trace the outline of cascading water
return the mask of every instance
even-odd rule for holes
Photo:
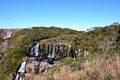
[[[55,55],[56,43],[55,43],[53,47],[53,50],[51,58],[54,58],[55,56]]]
[[[20,67],[17,73],[15,80],[21,80],[20,74],[25,74],[25,72],[26,68],[25,70],[26,66],[28,60],[26,60],[22,62]]]
[[[50,45],[49,48],[49,55],[47,57],[50,59],[52,55],[51,56],[51,51],[52,45]]]
[[[37,43],[31,50],[31,51],[30,55],[36,57],[40,54],[39,51],[39,45],[40,45],[38,41]]]
[[[81,53],[81,49],[79,49],[78,54],[79,57]]]
[[[15,78],[15,80],[22,80],[20,76],[20,74],[26,75],[25,74],[27,61],[29,60],[26,60],[22,62],[20,67]],[[39,42],[37,42],[37,43],[31,50],[30,55],[35,57],[39,56],[39,52],[40,54],[39,49]]]

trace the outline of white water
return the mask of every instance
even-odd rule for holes
[[[35,47],[35,56],[38,56],[39,54],[39,41]]]
[[[49,55],[47,57],[50,59],[52,55],[51,54],[51,44],[49,50]]]
[[[21,65],[20,70],[19,68],[18,72],[25,73],[25,69],[27,61],[24,61]]]
[[[36,58],[39,54],[39,44],[40,46],[39,41],[31,50],[30,56],[31,55],[32,56],[36,56]]]
[[[52,55],[51,58],[54,58],[55,54],[56,44],[55,42],[53,49]]]
[[[49,53],[48,58],[51,58],[51,54],[50,55]]]
[[[79,49],[78,55],[79,57],[81,53],[81,49]]]
[[[26,69],[24,68],[26,68],[27,60],[26,60],[22,62],[17,74],[17,75],[15,79],[16,80],[21,80],[20,75],[20,73],[23,73],[24,74]]]

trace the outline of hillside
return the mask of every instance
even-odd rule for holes
[[[0,36],[0,44],[6,44],[7,41],[7,45],[5,50],[2,46],[0,49],[1,49],[0,56],[0,79],[2,80],[6,80],[6,79],[10,80],[15,79],[32,80],[81,80],[85,79],[90,80],[100,80],[105,79],[103,80],[114,79],[119,80],[120,78],[120,71],[119,73],[120,67],[119,69],[120,63],[119,65],[120,58],[119,60],[120,54],[120,25],[111,25],[103,28],[92,31],[87,32],[68,29],[65,28],[65,29],[53,27],[48,28],[44,27],[34,27],[30,29],[19,30],[15,30],[14,35],[6,37],[2,37],[5,31],[1,31]],[[21,63],[25,64],[25,71],[20,70]],[[17,74],[19,78],[15,78]]]
[[[24,29],[0,29],[0,52],[2,52],[6,51],[8,42],[7,43],[7,39],[15,35],[15,33],[16,33],[23,30]]]

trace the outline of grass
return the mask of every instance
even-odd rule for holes
[[[87,59],[79,60],[81,61],[77,60],[74,60],[70,58],[67,58],[62,61],[64,62],[62,62],[57,66],[48,70],[48,72],[44,74],[35,75],[32,77],[30,77],[34,80],[39,80],[42,76],[42,79],[40,80],[119,80],[120,78],[120,65],[119,63],[120,59],[120,55],[115,55],[117,56],[111,57],[106,59],[106,58],[102,56],[98,56],[92,60]],[[70,66],[73,65],[75,66]]]

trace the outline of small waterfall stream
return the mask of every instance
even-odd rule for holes
[[[22,62],[20,67],[14,80],[22,80],[21,77],[21,75],[25,75],[26,67],[26,66],[28,59],[27,59]],[[39,54],[39,42],[37,42],[37,44],[32,48],[30,53],[30,57],[34,56],[35,57],[39,56],[40,52]]]
[[[22,62],[20,67],[17,73],[15,80],[21,80],[20,75],[21,74],[25,74],[25,70],[26,66],[28,60],[26,60]]]
[[[52,47],[51,43],[48,50],[49,50],[49,53],[47,57],[50,59],[52,55],[51,56],[52,51],[51,53]]]
[[[37,43],[31,50],[30,55],[36,57],[40,54],[39,51],[40,51],[39,48],[40,45],[38,41]]]
[[[53,47],[53,50],[51,58],[54,58],[55,56],[55,55],[56,43],[55,43]]]

